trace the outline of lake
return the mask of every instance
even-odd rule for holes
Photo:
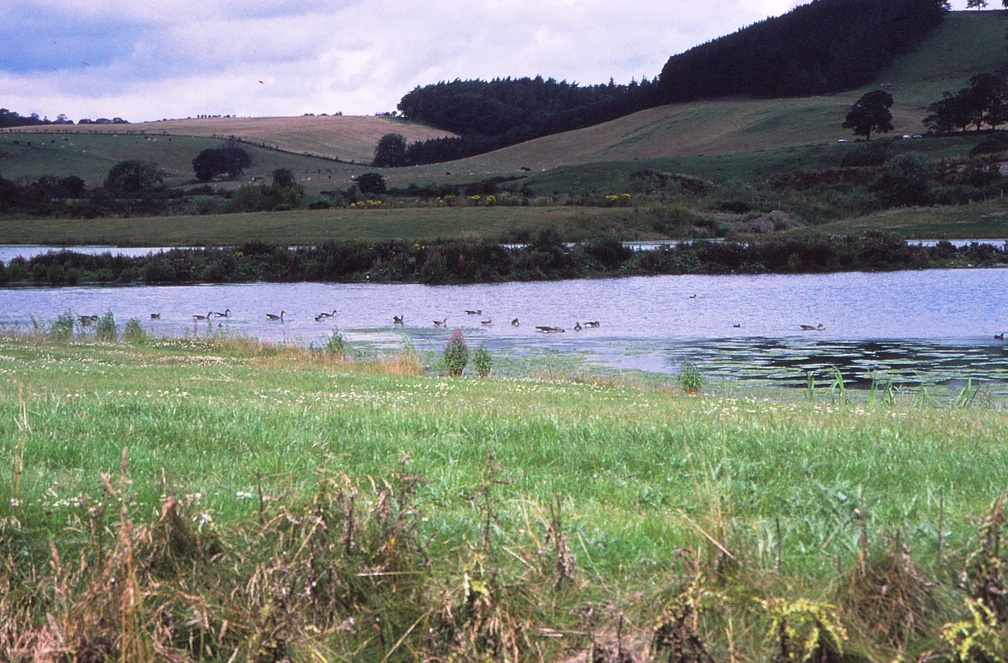
[[[772,384],[805,385],[805,371],[816,371],[823,380],[830,365],[840,367],[849,386],[867,386],[873,375],[905,385],[925,383],[958,384],[968,379],[1008,385],[1008,348],[996,337],[1008,326],[1008,269],[962,269],[814,275],[668,276],[447,286],[407,284],[331,284],[325,283],[33,288],[1,288],[0,327],[29,329],[33,318],[48,322],[64,311],[78,316],[112,312],[120,326],[133,317],[155,335],[178,336],[226,332],[273,341],[320,345],[336,329],[350,342],[388,348],[402,347],[404,336],[422,350],[441,350],[454,327],[463,329],[472,348],[483,344],[495,354],[546,359],[559,353],[574,354],[599,367],[676,374],[686,359],[698,365],[706,376]],[[194,322],[193,315],[228,309],[230,317]],[[574,331],[575,323],[598,321],[600,326]],[[563,333],[541,333],[539,325],[566,329]],[[316,314],[335,311],[335,316],[316,322]],[[283,322],[271,322],[266,316],[283,312]],[[433,321],[448,318],[446,328],[434,328]],[[804,332],[799,325],[819,326],[824,329]],[[403,316],[404,325],[393,324],[393,316]]]

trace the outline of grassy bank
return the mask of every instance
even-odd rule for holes
[[[565,237],[586,238],[605,233],[616,224],[631,236],[653,236],[653,218],[628,208],[583,208],[551,206],[547,207],[494,207],[418,208],[370,210],[338,209],[142,218],[56,219],[0,219],[0,243],[91,244],[107,244],[119,246],[200,246],[235,245],[250,241],[260,241],[294,245],[315,245],[331,239],[341,240],[382,241],[398,239],[417,241],[471,237],[496,240],[516,232],[536,233],[545,228],[559,229]]]
[[[60,660],[148,656],[178,660],[330,660],[499,659],[584,660],[593,650],[650,652],[658,660],[711,660],[671,656],[680,635],[718,660],[767,660],[783,647],[801,661],[799,639],[783,646],[773,631],[783,621],[801,632],[820,620],[823,648],[832,632],[850,660],[886,660],[951,647],[940,639],[941,625],[970,614],[961,607],[977,571],[977,522],[1008,484],[1003,435],[1008,416],[990,397],[905,393],[870,396],[824,390],[812,395],[727,390],[694,398],[673,387],[651,388],[608,380],[454,379],[436,376],[436,357],[419,358],[409,350],[390,358],[348,361],[323,350],[268,346],[236,339],[57,342],[40,336],[0,339],[1,403],[0,574],[3,657],[17,660],[49,648]]]

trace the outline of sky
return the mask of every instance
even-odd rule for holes
[[[656,78],[670,56],[804,3],[796,0],[718,0],[712,3],[680,0],[424,0],[20,0],[0,5],[0,106],[23,115],[34,113],[53,119],[62,113],[72,120],[120,117],[133,122],[204,115],[277,116],[320,114],[370,115],[394,110],[401,97],[416,87],[449,80],[541,75],[582,85]],[[964,9],[966,0],[956,0],[952,9]]]

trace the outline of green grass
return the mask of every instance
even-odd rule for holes
[[[520,649],[550,659],[575,642],[542,640],[543,629],[577,630],[598,644],[615,642],[616,619],[627,615],[627,645],[641,652],[677,594],[695,576],[714,611],[699,621],[710,650],[726,655],[724,615],[734,616],[736,650],[757,657],[772,650],[758,598],[806,597],[815,605],[856,598],[857,568],[889,550],[894,536],[942,588],[945,603],[914,614],[931,629],[910,638],[910,653],[938,646],[936,626],[957,616],[955,570],[975,543],[974,522],[1008,486],[1004,404],[984,395],[959,408],[953,394],[931,394],[929,404],[905,392],[889,404],[847,391],[844,404],[827,392],[754,391],[725,386],[701,396],[603,379],[591,381],[453,378],[417,375],[415,362],[341,361],[325,353],[224,339],[59,343],[22,337],[0,339],[0,399],[7,414],[0,422],[0,564],[0,578],[14,578],[31,566],[49,580],[16,585],[0,611],[26,629],[29,613],[13,612],[26,595],[53,615],[48,627],[66,633],[92,623],[119,628],[94,605],[110,592],[87,593],[89,568],[98,584],[137,583],[140,605],[111,594],[116,614],[138,613],[139,624],[119,647],[143,647],[175,629],[175,647],[186,648],[186,630],[228,651],[269,634],[299,651],[327,651],[339,660],[379,660],[404,638],[412,651],[436,651],[410,623],[477,630],[488,638],[531,637]],[[357,523],[361,547],[380,535],[365,572],[339,576],[343,584],[400,568],[403,580],[372,586],[351,606],[354,589],[341,584],[330,612],[274,613],[280,585],[296,592],[303,572],[324,590],[323,559],[340,575],[347,560],[333,557],[349,521]],[[846,644],[865,651],[895,655],[865,630]],[[369,628],[345,629],[347,615],[367,624],[380,615],[382,640]],[[865,616],[849,606],[840,613],[851,631]],[[150,568],[129,550],[152,550],[160,566]],[[165,610],[205,616],[165,624]],[[480,602],[496,629],[470,611],[483,586]],[[94,566],[95,546],[110,558],[108,571]],[[49,538],[64,560],[47,566]],[[585,623],[587,604],[610,607]],[[483,652],[487,641],[478,638],[460,646]],[[210,560],[191,541],[218,551]],[[679,554],[699,565],[683,572]],[[104,506],[110,492],[125,501]],[[332,532],[318,529],[321,512]],[[47,586],[59,588],[49,604]]]
[[[78,133],[0,132],[0,174],[7,179],[27,178],[33,180],[43,175],[67,176],[75,175],[84,179],[88,187],[102,186],[109,170],[120,161],[133,159],[154,162],[165,172],[167,186],[196,185],[191,160],[204,149],[220,146],[222,139],[183,136],[126,134]],[[330,188],[344,190],[351,184],[350,178],[364,171],[364,167],[244,144],[253,161],[240,182],[215,184],[224,188],[233,188],[256,177],[269,179],[274,169],[289,168],[303,178],[313,177],[308,188],[314,191]]]
[[[24,503],[38,507],[101,491],[100,474],[117,468],[123,447],[129,448],[136,492],[151,506],[158,500],[162,471],[182,490],[202,495],[201,507],[225,524],[249,516],[249,505],[237,494],[250,488],[261,471],[274,494],[310,494],[320,468],[343,471],[355,477],[387,475],[406,454],[412,470],[430,481],[424,493],[452,524],[471,519],[461,495],[476,483],[488,452],[515,482],[505,491],[516,501],[548,502],[555,493],[569,497],[571,517],[601,545],[592,554],[598,572],[615,581],[643,581],[642,569],[660,567],[683,535],[679,511],[694,515],[706,508],[704,483],[715,477],[742,529],[755,536],[770,518],[784,518],[794,554],[787,561],[794,569],[817,574],[830,570],[823,557],[798,554],[800,547],[842,554],[845,543],[824,541],[831,527],[844,527],[842,513],[856,506],[870,514],[877,529],[900,527],[923,532],[937,520],[938,499],[944,495],[949,522],[959,522],[957,536],[966,536],[964,514],[982,512],[1008,481],[1000,434],[1007,417],[1000,409],[957,410],[909,407],[839,407],[823,392],[818,401],[763,399],[748,394],[694,398],[637,388],[529,380],[463,380],[371,373],[299,353],[267,352],[257,356],[196,341],[159,341],[150,345],[52,344],[8,340],[0,344],[0,370],[8,377],[0,396],[12,413],[0,423],[0,458],[12,456],[18,383],[31,391],[27,415],[33,432],[25,438]],[[59,528],[69,514],[56,510],[49,525]]]
[[[940,99],[945,90],[954,93],[967,86],[969,78],[979,73],[1001,71],[1008,62],[1008,52],[1005,48],[1005,31],[1008,26],[1008,12],[998,10],[989,12],[959,11],[948,14],[941,27],[927,38],[915,52],[901,57],[879,76],[878,84],[866,87],[865,91],[881,86],[893,95],[898,104],[923,108]]]
[[[237,214],[140,218],[102,218],[84,221],[76,219],[0,219],[0,243],[103,244],[130,246],[178,246],[231,245],[254,240],[297,245],[317,244],[329,239],[373,241],[391,239],[405,239],[417,241],[470,237],[498,239],[520,231],[535,233],[546,227],[556,228],[572,239],[586,239],[607,232],[614,226],[624,229],[629,236],[654,236],[649,216],[635,214],[633,208],[588,208],[548,206],[500,207],[414,208],[371,210],[339,209]]]

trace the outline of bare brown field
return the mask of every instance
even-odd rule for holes
[[[168,120],[121,125],[77,125],[66,128],[75,133],[130,133],[163,134],[215,138],[226,138],[232,136],[268,147],[295,153],[369,164],[373,156],[374,147],[382,136],[389,133],[399,133],[409,142],[448,136],[452,134],[425,126],[391,118],[374,116],[300,116],[296,117],[222,117]],[[54,126],[42,127],[19,127],[18,131],[53,131]]]

